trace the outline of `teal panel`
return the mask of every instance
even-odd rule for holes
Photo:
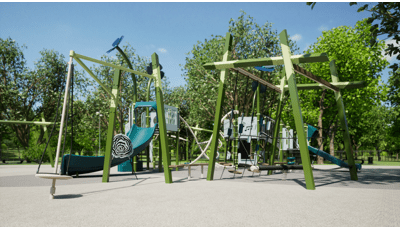
[[[139,107],[151,107],[157,111],[157,105],[155,101],[151,101],[149,102],[136,102],[135,107],[135,109]]]
[[[308,141],[310,141],[310,139],[316,137],[318,129],[310,125],[308,125],[307,134]]]

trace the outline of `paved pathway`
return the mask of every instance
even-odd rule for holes
[[[133,174],[118,172],[116,167],[111,169],[110,183],[101,183],[101,172],[84,175],[67,181],[57,181],[55,199],[49,200],[51,181],[34,177],[37,166],[25,165],[1,165],[0,170],[0,227],[16,226],[20,227],[45,226],[55,227],[86,226],[120,226],[135,227],[148,226],[152,227],[175,226],[257,226],[261,227],[298,226],[336,227],[347,226],[392,226],[400,227],[400,167],[380,166],[364,166],[359,175],[359,181],[349,181],[350,174],[347,170],[328,165],[318,166],[313,170],[316,190],[306,190],[303,171],[295,171],[287,174],[287,179],[283,181],[283,174],[279,173],[269,176],[264,171],[261,175],[246,171],[243,177],[225,172],[220,180],[222,169],[216,168],[215,181],[200,180],[200,166],[192,169],[192,179],[188,182],[186,169],[172,172],[174,184],[164,184],[164,173],[146,171],[137,173],[138,181]],[[50,166],[44,165],[40,172],[52,172]],[[205,167],[204,172],[206,177],[207,170]]]

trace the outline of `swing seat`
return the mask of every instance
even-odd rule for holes
[[[72,176],[64,175],[55,174],[47,173],[39,173],[35,175],[35,177],[40,178],[47,179],[51,179],[66,180],[74,178]]]

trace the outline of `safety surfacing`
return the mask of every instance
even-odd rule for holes
[[[278,172],[269,176],[265,170],[260,174],[238,169],[245,174],[234,174],[216,166],[213,181],[206,181],[208,167],[204,167],[202,179],[200,167],[192,167],[191,178],[188,180],[188,169],[172,170],[173,184],[165,184],[164,173],[154,169],[137,172],[136,176],[129,172],[118,172],[117,167],[111,168],[111,175],[108,183],[102,183],[102,172],[79,175],[70,180],[57,180],[55,199],[49,200],[51,180],[35,178],[36,167],[32,165],[1,165],[0,170],[0,227],[88,227],[114,226],[139,227],[171,227],[175,226],[190,227],[281,227],[349,227],[353,226],[366,227],[399,227],[400,201],[400,167],[388,166],[365,166],[358,174],[358,181],[351,181],[348,170],[329,165],[316,165],[313,171],[316,190],[306,190],[303,170],[294,170],[288,173]],[[43,164],[40,172],[53,172],[52,167]]]

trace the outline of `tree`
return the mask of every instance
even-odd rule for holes
[[[400,19],[400,2],[380,2],[378,3],[371,3],[365,4],[359,8],[357,12],[367,11],[371,12],[371,16],[367,19],[367,23],[371,25],[370,30],[372,36],[369,43],[372,46],[376,45],[377,37],[381,35],[387,35],[386,40],[393,37],[393,42],[390,42],[385,49],[385,55],[396,56],[397,63],[393,63],[389,68],[391,68],[390,76],[388,81],[389,85],[388,101],[396,108],[397,114],[400,114],[400,72],[399,68],[400,54],[400,45],[399,47],[400,39],[399,29]],[[392,134],[400,138],[400,122],[396,122],[392,127]],[[311,5],[312,10],[317,2],[307,2],[306,5]],[[349,2],[350,6],[358,4],[355,2]],[[375,20],[381,22],[373,25]],[[400,120],[400,115],[397,119]],[[373,4],[373,7],[369,7]],[[397,46],[394,45],[396,42]]]
[[[211,35],[211,39],[206,39],[202,42],[198,41],[187,55],[185,65],[183,66],[184,76],[187,83],[186,101],[190,109],[188,123],[194,126],[198,124],[203,128],[212,129],[216,110],[216,103],[220,74],[220,70],[209,71],[204,69],[203,64],[211,62],[216,62],[221,61],[225,38],[219,35]],[[253,18],[249,16],[242,10],[237,20],[230,19],[228,32],[232,34],[234,38],[232,47],[231,60],[281,56],[281,49],[279,45],[279,39],[276,30],[272,30],[272,24],[268,22],[261,26],[257,24]],[[222,107],[224,115],[237,105],[240,112],[244,112],[247,116],[251,115],[251,110],[253,95],[251,88],[252,80],[239,74],[236,85],[236,79],[237,73],[234,71],[230,71],[230,75],[225,80],[226,87],[225,94],[225,100]],[[265,104],[262,113],[271,115],[276,107],[276,93],[269,90],[265,94]],[[262,78],[274,84],[278,84],[279,79],[275,74],[282,69],[282,66],[277,66],[275,71],[271,75],[264,74]],[[260,72],[254,68],[244,68],[255,75],[261,76]],[[298,52],[298,48],[290,38],[289,45],[294,52]]]
[[[327,53],[330,60],[336,60],[336,65],[340,81],[359,81],[364,80],[367,85],[365,88],[343,90],[342,96],[345,106],[350,132],[354,141],[359,139],[363,134],[363,130],[358,129],[358,124],[361,122],[359,118],[360,114],[370,109],[370,107],[379,103],[382,96],[382,88],[379,84],[380,76],[381,71],[389,64],[382,56],[381,51],[384,46],[384,42],[380,41],[372,46],[368,43],[373,36],[370,31],[370,26],[366,20],[358,21],[354,28],[345,26],[341,26],[328,31],[322,31],[323,34],[305,53]],[[324,135],[323,131],[332,128],[337,119],[337,111],[336,104],[333,93],[324,90],[298,91],[302,102],[303,114],[306,122],[313,124],[318,124],[319,132],[319,140],[318,144],[322,150],[324,145],[323,139]],[[318,76],[330,81],[330,73],[329,62],[317,63],[303,64],[304,68]],[[298,83],[311,83],[310,79],[300,78]],[[321,157],[318,163],[322,163]]]

